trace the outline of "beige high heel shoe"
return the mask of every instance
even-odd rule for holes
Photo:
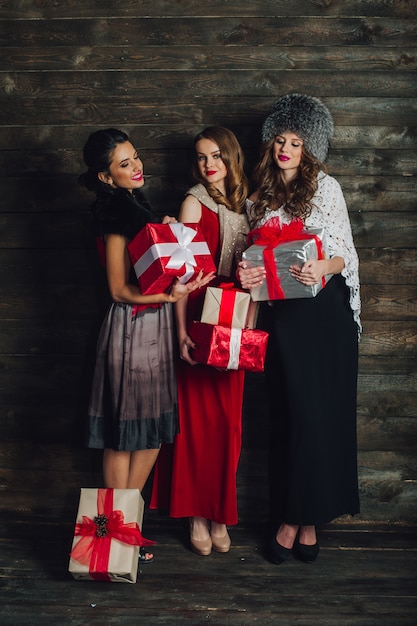
[[[190,518],[190,544],[192,552],[198,555],[203,556],[207,556],[211,554],[212,548],[212,540],[210,536],[207,539],[201,540],[194,539],[192,536],[193,526],[193,518]]]
[[[226,530],[226,534],[222,537],[218,537],[211,535],[212,548],[217,552],[222,553],[227,553],[230,549],[231,544],[231,540],[229,535]]]

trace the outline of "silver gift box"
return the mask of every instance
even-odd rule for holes
[[[274,249],[275,268],[284,294],[284,299],[309,298],[314,297],[323,289],[322,280],[317,284],[309,286],[303,284],[298,281],[290,274],[289,270],[290,266],[295,265],[302,266],[307,260],[318,259],[318,255],[317,246],[315,240],[311,239],[290,241],[277,245]],[[264,261],[263,252],[266,246],[253,244],[244,251],[242,257],[250,267],[260,266],[264,266]],[[265,301],[273,299],[268,294],[266,278],[264,278],[262,284],[250,290],[253,301]],[[316,235],[321,239],[325,258],[328,258],[324,229],[309,229],[307,232],[312,235]],[[331,278],[332,274],[324,276],[326,285]]]

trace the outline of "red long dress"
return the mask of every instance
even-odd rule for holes
[[[202,365],[192,366],[181,360],[178,364],[177,374],[178,382],[179,432],[172,445],[164,445],[161,450],[155,470],[153,489],[150,508],[168,508],[172,518],[192,517],[202,517],[222,524],[233,525],[238,523],[236,483],[236,475],[241,447],[244,371],[220,371],[215,368]],[[218,264],[220,247],[218,215],[203,205],[200,224],[214,260]],[[205,288],[191,292],[188,299],[187,320],[200,320]]]

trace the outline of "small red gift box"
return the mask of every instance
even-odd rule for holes
[[[175,278],[180,277],[180,282],[184,284],[196,276],[201,269],[206,273],[216,270],[210,251],[197,224],[190,225],[181,223],[163,224],[148,223],[128,245],[128,249],[142,295],[164,293],[171,285]]]
[[[81,489],[79,504],[69,565],[69,572],[77,579],[135,583],[137,577],[139,546],[154,545],[155,542],[145,539],[141,533],[144,505],[143,499],[138,489]]]
[[[249,293],[234,288],[233,283],[222,283],[217,287],[208,287],[206,291],[201,318],[201,322],[210,324],[243,329],[246,325],[249,307],[251,299]]]
[[[325,275],[319,283],[312,285],[305,285],[296,280],[289,272],[290,265],[297,265],[301,266],[309,259],[326,259],[326,242],[324,229],[304,229],[303,223],[299,220],[294,220],[289,224],[276,227],[267,224],[249,234],[254,243],[243,252],[242,258],[246,261],[248,266],[264,266],[266,271],[266,278],[260,285],[250,290],[251,296],[254,301],[289,299],[315,297],[325,286],[333,275]]]
[[[189,330],[190,336],[197,346],[192,352],[192,358],[200,363],[227,370],[242,370],[254,372],[262,372],[264,368],[268,338],[268,333],[261,330],[241,329],[230,328],[193,321]]]

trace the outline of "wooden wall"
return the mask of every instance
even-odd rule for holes
[[[362,514],[347,523],[414,524],[417,519],[416,279],[417,53],[415,2],[408,0],[287,1],[283,0],[173,0],[74,1],[70,0],[2,0],[0,18],[0,355],[0,509],[4,515],[73,516],[79,486],[96,486],[100,476],[100,459],[81,445],[96,334],[105,302],[89,231],[89,197],[76,183],[83,169],[82,146],[91,130],[115,125],[130,133],[144,161],[148,196],[159,211],[175,214],[188,183],[189,152],[193,135],[207,125],[220,124],[234,129],[244,146],[249,174],[258,150],[261,123],[278,96],[295,90],[322,98],[334,115],[336,127],[328,162],[329,171],[340,181],[346,196],[361,263],[364,333],[360,348],[358,429]],[[260,395],[263,377],[248,377],[244,422],[244,447],[239,473],[239,493],[242,524],[266,511],[265,456],[267,419]]]

